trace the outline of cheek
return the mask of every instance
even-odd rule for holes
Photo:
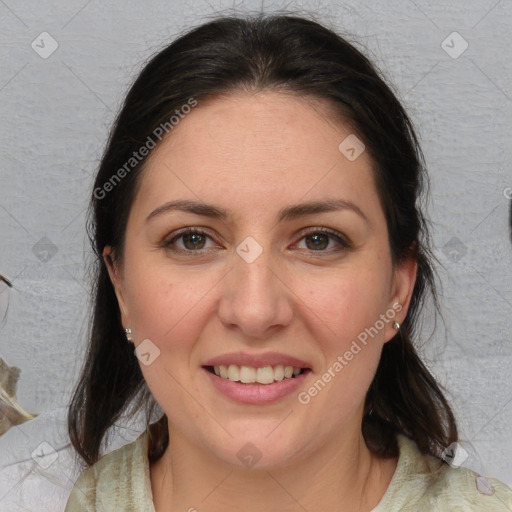
[[[138,327],[140,334],[160,341],[160,343],[169,338],[178,340],[182,338],[174,335],[185,328],[190,335],[198,326],[197,318],[201,311],[201,299],[204,299],[207,289],[188,283],[179,282],[179,278],[173,279],[159,279],[153,280],[146,278],[144,284],[131,294],[131,309],[135,323]]]
[[[199,273],[194,276],[160,266],[153,268],[147,265],[132,272],[128,286],[130,299],[130,313],[136,333],[135,346],[148,338],[159,350],[158,355],[148,366],[141,361],[140,367],[148,386],[156,400],[167,414],[171,414],[172,409],[189,410],[191,415],[199,415],[190,402],[189,395],[183,392],[183,384],[190,381],[190,375],[196,371],[192,357],[195,344],[200,337],[211,312],[208,308],[208,292],[216,282]],[[179,419],[174,419],[175,423],[180,423]]]
[[[312,350],[321,350],[324,367],[310,387],[301,398],[300,404],[307,403],[320,409],[326,408],[332,411],[329,421],[334,422],[356,410],[364,402],[364,397],[377,369],[386,330],[392,320],[385,322],[379,319],[387,310],[385,283],[369,275],[358,273],[351,277],[345,276],[336,280],[330,279],[328,287],[317,287],[309,290],[308,301],[304,307],[304,313],[310,320],[309,329],[312,334]]]
[[[314,283],[310,281],[301,293],[304,298],[304,303],[310,311],[309,316],[317,319],[318,326],[326,333],[325,340],[329,340],[332,349],[342,349],[366,329],[372,327],[386,309],[387,305],[387,286],[381,275],[363,270],[358,271],[342,272],[337,276],[329,275],[329,279],[323,279]]]
[[[164,265],[160,262],[152,264],[151,258],[142,253],[139,255],[132,253],[132,259],[126,262],[126,280],[129,302],[130,319],[137,334],[136,340],[150,339],[160,348],[175,355],[177,350],[193,343],[199,336],[209,314],[207,310],[215,283],[218,281],[218,276],[212,272],[199,271],[193,272],[180,270],[179,266]]]

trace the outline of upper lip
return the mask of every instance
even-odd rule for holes
[[[259,368],[259,367],[280,365],[311,369],[310,363],[292,356],[276,352],[268,352],[260,354],[252,354],[241,352],[220,355],[205,362],[203,366],[218,366],[222,365],[227,366],[232,365],[254,367]]]

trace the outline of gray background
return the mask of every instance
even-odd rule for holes
[[[512,187],[511,150],[512,77],[511,50],[512,3],[508,1],[332,1],[289,2],[121,1],[0,1],[0,117],[0,271],[14,281],[7,321],[0,331],[0,357],[22,369],[17,391],[20,404],[41,416],[0,436],[0,464],[4,456],[4,487],[0,489],[0,511],[7,502],[31,511],[29,500],[23,507],[17,493],[23,486],[13,468],[24,461],[43,478],[52,479],[29,459],[37,439],[52,440],[57,422],[63,440],[65,407],[82,361],[87,321],[88,289],[86,270],[91,253],[84,233],[85,211],[93,177],[113,119],[127,88],[147,58],[187,28],[219,14],[282,10],[311,11],[324,23],[350,37],[377,63],[406,106],[419,131],[432,181],[430,208],[436,253],[444,268],[440,268],[445,326],[441,323],[429,344],[419,346],[431,369],[448,391],[459,421],[462,445],[470,454],[464,465],[512,484],[512,346],[510,339],[512,316],[512,250],[507,227],[508,187]],[[30,484],[23,499],[37,498],[38,509],[58,510],[76,475],[66,467],[67,455],[62,455],[58,467],[68,478],[59,496]],[[45,30],[58,42],[58,50],[44,59],[30,46]],[[52,244],[46,262],[41,251],[40,243]],[[120,445],[137,434],[136,428],[117,440]],[[456,30],[470,46],[460,55],[464,42],[451,34]],[[424,340],[431,333],[426,324]]]

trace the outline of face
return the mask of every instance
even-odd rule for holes
[[[365,395],[375,373],[383,344],[397,334],[392,322],[405,318],[415,278],[415,262],[407,262],[396,268],[392,265],[386,222],[372,175],[372,162],[365,151],[356,159],[348,159],[337,147],[352,131],[348,125],[328,120],[323,103],[277,92],[263,92],[252,95],[237,93],[198,104],[149,157],[127,224],[123,264],[109,266],[125,327],[131,327],[134,345],[146,354],[140,363],[146,383],[173,426],[195,445],[226,462],[242,467],[247,442],[254,444],[262,455],[259,467],[285,466],[345,438],[359,437]],[[190,211],[171,207],[169,203],[180,200],[214,206]],[[297,377],[282,377],[286,365],[303,369]],[[302,205],[331,201],[331,208],[296,208]],[[266,383],[235,382],[238,377],[249,381],[256,377]],[[220,377],[209,371],[219,365]]]

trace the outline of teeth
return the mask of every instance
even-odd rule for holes
[[[228,379],[232,381],[239,381],[240,371],[239,367],[235,365],[230,365],[227,371],[228,375]]]
[[[274,371],[272,367],[273,366],[264,366],[266,367],[259,368],[257,369],[256,374],[255,380],[259,383],[264,384],[269,384],[273,383],[274,379]]]
[[[253,368],[244,366],[240,366],[240,381],[243,383],[254,383],[256,380],[256,370]]]
[[[284,366],[282,365],[278,365],[273,368],[274,370],[274,379],[280,381],[284,379],[285,375]]]
[[[298,376],[301,372],[301,368],[290,366],[279,365],[273,366],[266,366],[258,368],[245,366],[240,367],[232,364],[228,367],[224,365],[214,366],[214,373],[218,376],[236,382],[248,383],[271,384],[275,381],[280,381],[286,378],[290,378],[293,376]]]

